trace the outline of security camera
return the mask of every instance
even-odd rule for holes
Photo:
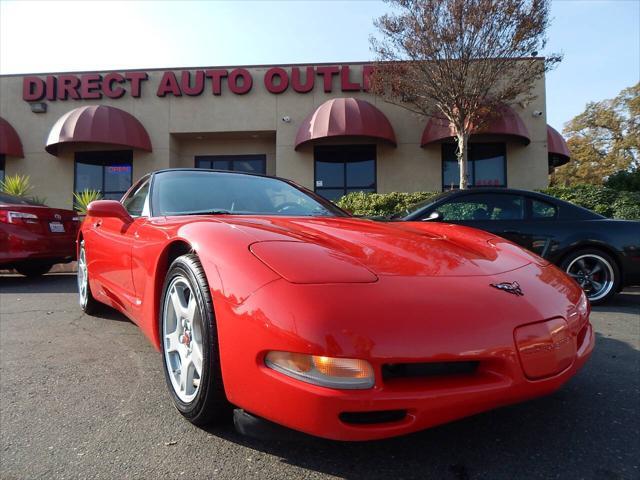
[[[543,115],[543,112],[541,111],[536,110],[532,112],[532,115],[535,117],[539,117]]]
[[[286,123],[290,123],[291,121],[291,117],[287,116],[283,116],[282,119],[282,121]]]

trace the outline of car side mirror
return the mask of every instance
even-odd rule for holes
[[[113,200],[95,200],[88,204],[87,211],[87,215],[92,217],[113,218],[117,218],[126,224],[131,223],[133,219],[120,202]]]
[[[433,211],[428,217],[423,219],[422,221],[442,221],[443,219],[443,217],[441,213],[437,211]]]

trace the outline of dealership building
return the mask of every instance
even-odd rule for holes
[[[55,207],[71,207],[75,190],[100,189],[106,198],[119,198],[140,176],[157,169],[193,167],[255,172],[291,179],[333,200],[349,192],[437,191],[457,186],[459,179],[451,128],[442,119],[422,117],[367,92],[372,66],[365,63],[339,64],[225,67],[15,75],[0,76],[0,175],[29,174],[35,195]],[[534,85],[535,100],[502,106],[499,114],[472,137],[469,151],[471,184],[476,187],[497,186],[531,189],[546,187],[549,169],[570,160],[566,144],[560,135],[546,124],[544,77]]]

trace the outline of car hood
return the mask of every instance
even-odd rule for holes
[[[377,276],[384,275],[428,276],[468,276],[495,275],[522,267],[532,262],[547,264],[542,259],[503,239],[479,230],[449,224],[418,222],[375,222],[370,220],[351,218],[301,217],[234,217],[216,218],[249,235],[251,251],[266,264],[278,272],[294,270],[298,272],[314,268],[315,264],[331,268],[328,263],[342,262],[344,266],[362,266]],[[294,245],[285,242],[300,242]],[[364,278],[361,274],[353,278]]]

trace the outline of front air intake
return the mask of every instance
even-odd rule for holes
[[[406,378],[419,378],[442,377],[452,376],[471,375],[475,373],[479,365],[479,361],[460,361],[456,362],[435,362],[413,363],[404,363],[384,364],[382,367],[382,376],[384,381]]]

